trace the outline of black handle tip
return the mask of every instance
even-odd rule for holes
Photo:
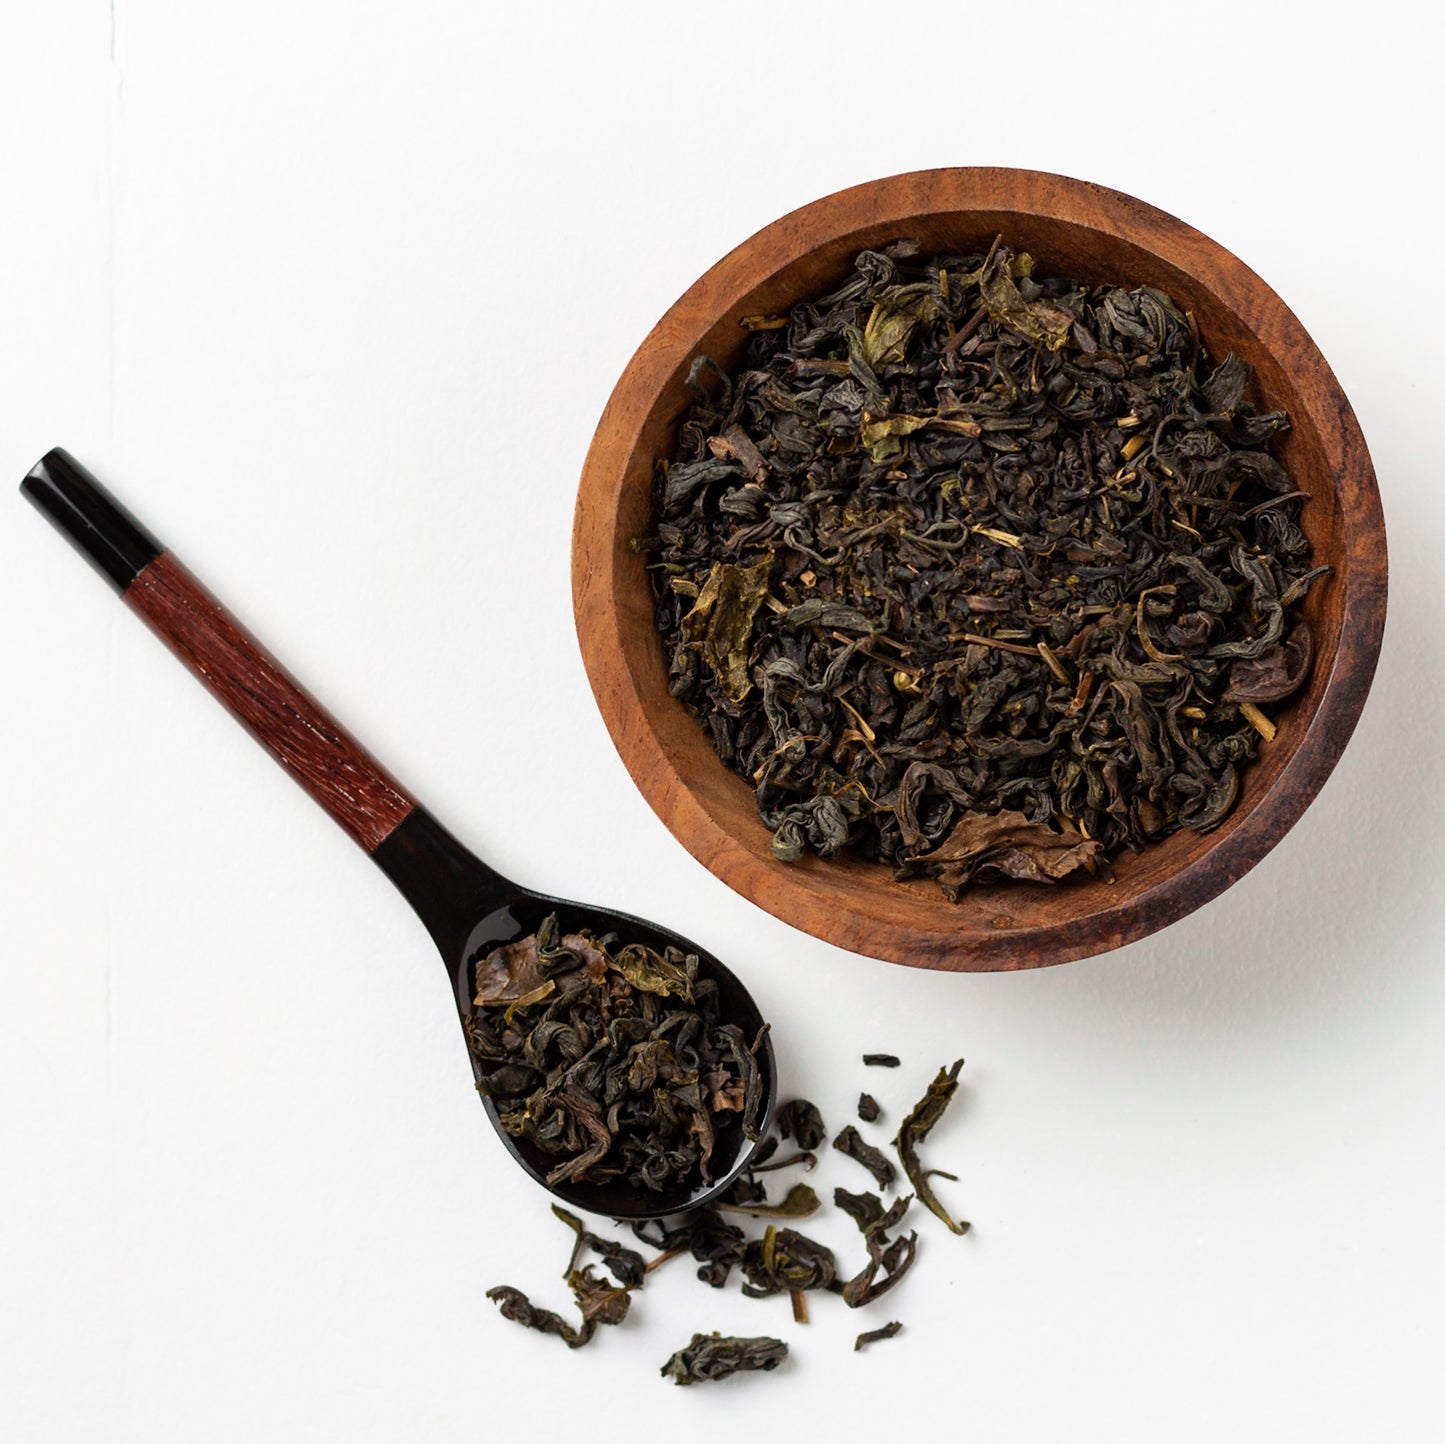
[[[134,579],[164,548],[90,473],[63,448],[53,448],[31,469],[19,486],[21,491],[118,591],[124,591]]]

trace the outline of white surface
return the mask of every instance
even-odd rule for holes
[[[882,5],[487,7],[456,0],[44,0],[0,17],[0,514],[6,800],[0,875],[0,1436],[12,1441],[631,1439],[634,1407],[659,1437],[901,1439],[901,1421],[975,1441],[1423,1440],[1437,1431],[1442,1240],[1441,626],[1439,68],[1395,3],[1344,24],[1315,7],[1000,6],[907,4],[881,35]],[[632,789],[594,709],[571,631],[567,551],[576,475],[611,385],[650,325],[704,268],[773,217],[851,182],[960,162],[1028,165],[1103,181],[1175,212],[1238,253],[1296,309],[1350,394],[1377,464],[1391,536],[1391,619],[1375,693],[1335,778],[1284,843],[1225,897],[1159,936],[1099,959],[1020,976],[941,977],[882,964],[809,940],[738,899],[684,854]],[[774,1020],[790,1089],[815,1096],[836,1128],[866,1080],[895,1118],[937,1064],[966,1055],[966,1092],[932,1150],[975,1233],[957,1241],[925,1217],[918,1270],[885,1306],[857,1317],[825,1297],[804,1329],[773,1304],[708,1291],[677,1263],[638,1299],[635,1319],[577,1355],[501,1321],[483,1291],[504,1280],[560,1305],[566,1236],[491,1135],[471,1090],[450,999],[427,939],[371,866],[158,646],[12,490],[52,444],[85,458],[465,838],[517,879],[656,916],[734,960]],[[697,1328],[782,1333],[795,1348],[787,1373],[704,1391],[664,1386],[656,1367]],[[854,1359],[852,1334],[893,1316],[907,1333]],[[906,1068],[864,1076],[863,1049],[898,1051]]]

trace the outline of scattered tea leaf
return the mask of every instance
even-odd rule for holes
[[[910,1269],[916,1257],[916,1232],[890,1239],[889,1234],[902,1220],[912,1202],[912,1195],[899,1196],[886,1210],[876,1194],[853,1194],[841,1188],[834,1191],[835,1204],[850,1215],[863,1233],[869,1259],[861,1272],[842,1286],[841,1295],[849,1307],[861,1307],[873,1302],[894,1287]]]
[[[960,1058],[947,1070],[941,1068],[925,1094],[902,1122],[895,1143],[903,1170],[919,1199],[956,1234],[966,1233],[970,1224],[953,1220],[934,1195],[929,1181],[930,1175],[923,1167],[916,1149],[926,1138],[943,1114],[957,1090],[957,1079],[964,1061]]]
[[[642,1285],[645,1274],[645,1264],[642,1255],[618,1242],[601,1237],[585,1227],[581,1219],[554,1203],[551,1211],[575,1233],[577,1239],[563,1277],[569,1277],[575,1272],[579,1258],[584,1249],[590,1248],[598,1254],[620,1284],[634,1288]]]
[[[568,1273],[567,1280],[582,1316],[581,1326],[573,1326],[555,1312],[534,1306],[523,1292],[509,1286],[498,1286],[487,1291],[487,1297],[498,1304],[503,1317],[529,1329],[562,1338],[569,1348],[579,1348],[589,1342],[598,1326],[620,1324],[626,1317],[630,1302],[630,1290],[616,1287],[594,1276],[589,1267]]]
[[[833,1289],[836,1281],[836,1262],[832,1251],[822,1244],[788,1228],[779,1229],[769,1224],[763,1239],[748,1243],[741,1266],[746,1280],[741,1290],[747,1296],[757,1298],[816,1289]]]
[[[788,1356],[788,1347],[783,1341],[769,1337],[732,1337],[695,1333],[689,1344],[672,1355],[660,1371],[664,1378],[670,1378],[679,1386],[724,1379],[742,1371],[772,1371]]]
[[[803,1150],[814,1151],[826,1140],[826,1129],[819,1111],[811,1102],[803,1099],[794,1099],[782,1105],[777,1111],[774,1125],[782,1138],[792,1138]]]
[[[487,1290],[487,1297],[497,1303],[504,1318],[530,1329],[562,1338],[569,1348],[580,1348],[590,1341],[596,1329],[596,1322],[584,1322],[580,1328],[573,1326],[555,1312],[533,1306],[525,1294],[511,1286],[498,1286]]]
[[[855,1160],[871,1173],[880,1188],[887,1189],[892,1186],[895,1175],[894,1167],[879,1150],[865,1141],[853,1125],[849,1124],[834,1138],[832,1146],[837,1151]]]
[[[876,1329],[860,1333],[855,1341],[854,1352],[859,1351],[873,1343],[894,1337],[902,1330],[903,1325],[895,1320]]]
[[[860,1094],[857,1109],[858,1115],[861,1121],[872,1123],[877,1121],[881,1115],[881,1109],[876,1099],[871,1095],[865,1092]]]
[[[719,1203],[718,1207],[726,1211],[740,1213],[755,1217],[795,1219],[810,1216],[820,1207],[820,1200],[810,1185],[800,1182],[792,1185],[784,1199],[776,1203],[760,1202],[751,1203],[726,1201]]]
[[[880,1053],[863,1054],[862,1061],[865,1066],[872,1066],[894,1068],[900,1066],[900,1059],[895,1055]]]

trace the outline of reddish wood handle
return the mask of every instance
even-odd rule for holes
[[[376,760],[325,711],[171,553],[163,551],[139,571],[122,593],[123,599],[242,724],[363,849],[371,854],[417,805]]]

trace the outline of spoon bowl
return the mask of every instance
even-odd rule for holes
[[[757,1037],[764,1021],[750,995],[732,972],[717,959],[679,935],[644,920],[606,908],[585,905],[520,891],[516,900],[485,916],[476,926],[454,972],[458,1007],[464,1021],[472,1006],[472,970],[477,959],[496,947],[534,933],[547,915],[556,912],[566,932],[588,929],[597,937],[612,932],[661,952],[670,946],[698,956],[701,973],[718,984],[720,1012],[749,1038]],[[485,1110],[511,1155],[527,1173],[560,1199],[576,1207],[617,1218],[641,1219],[665,1217],[714,1203],[747,1168],[756,1145],[745,1138],[739,1120],[717,1123],[714,1164],[710,1183],[645,1193],[621,1178],[594,1184],[563,1183],[548,1185],[546,1179],[557,1160],[526,1141],[504,1132],[494,1100],[483,1094]],[[775,1098],[776,1067],[770,1039],[764,1035],[756,1055],[764,1090],[757,1131],[766,1136]],[[480,1085],[489,1069],[469,1051],[477,1081]]]
[[[711,1176],[704,1182],[649,1191],[620,1178],[594,1183],[546,1183],[557,1158],[505,1132],[493,1101],[483,1094],[487,1115],[511,1155],[526,1172],[562,1201],[592,1213],[637,1220],[669,1216],[714,1201],[745,1171],[771,1118],[776,1096],[776,1064],[758,1007],[739,980],[718,959],[686,938],[643,919],[534,892],[506,879],[463,846],[321,707],[187,570],[67,452],[55,448],[30,470],[20,490],[99,571],[183,663],[370,856],[410,903],[437,945],[449,977],[463,1031],[473,1008],[475,964],[492,949],[531,935],[553,911],[568,931],[589,930],[598,937],[611,933],[660,951],[670,946],[698,957],[699,974],[717,982],[721,1016],[751,1038],[762,1037],[754,1052],[762,1090],[755,1140],[744,1136],[740,1120],[718,1121]],[[487,1070],[468,1047],[476,1081],[483,1084]]]

